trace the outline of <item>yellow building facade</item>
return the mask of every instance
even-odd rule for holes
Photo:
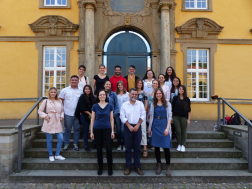
[[[0,78],[1,83],[0,98],[27,98],[44,96],[49,87],[54,86],[60,90],[69,84],[70,76],[78,73],[78,66],[84,64],[87,68],[86,75],[92,80],[93,76],[98,73],[99,64],[105,64],[112,74],[115,59],[126,71],[130,63],[135,64],[137,70],[152,68],[156,75],[163,73],[168,65],[174,67],[176,74],[186,86],[192,102],[192,120],[214,120],[217,116],[217,106],[215,101],[211,100],[211,95],[215,94],[225,98],[240,98],[249,99],[252,95],[251,81],[252,59],[252,0],[246,0],[145,0],[55,0],[45,0],[17,1],[1,0],[0,5]],[[24,116],[34,102],[25,101],[19,102],[10,101],[0,102],[0,119],[18,119]],[[121,41],[127,39],[122,36],[127,35],[128,39],[141,36],[149,46],[146,51],[139,52],[133,47],[126,52],[117,50],[112,51],[112,41],[121,35]],[[249,103],[235,103],[234,106],[248,118],[252,119],[250,114],[252,107]],[[226,114],[230,115],[234,113],[226,109]],[[126,61],[120,61],[123,56]],[[34,112],[30,118],[35,118]],[[107,41],[111,37],[111,44]],[[128,45],[135,43],[128,41]],[[113,49],[118,49],[115,45]]]

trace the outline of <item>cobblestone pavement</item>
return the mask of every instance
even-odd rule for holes
[[[215,189],[224,189],[228,188],[233,189],[239,188],[240,189],[247,189],[252,188],[252,183],[200,183],[202,184],[193,183],[189,184],[185,183],[176,183],[178,184],[170,183],[155,183],[147,184],[149,183],[144,184],[136,183],[115,184],[109,183],[110,184],[92,183],[84,183],[80,184],[72,183],[65,184],[53,183],[0,183],[0,189],[33,189],[52,189],[56,188],[65,189],[113,189],[121,188],[130,189],[157,189],[155,188],[162,189]]]
[[[202,120],[196,121],[198,120],[191,120],[191,124],[187,127],[187,130],[196,131],[212,131],[214,127],[217,123],[217,121],[205,120],[204,121]],[[16,125],[19,121],[20,120],[0,120],[0,126]],[[37,120],[31,119],[33,120],[29,119],[31,120],[26,120],[23,125],[35,125],[36,121]],[[40,120],[40,123],[42,123],[42,120]]]

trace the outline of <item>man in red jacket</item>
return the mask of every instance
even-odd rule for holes
[[[119,81],[123,81],[125,85],[126,91],[127,89],[127,80],[121,75],[122,69],[121,71],[121,66],[117,65],[116,65],[114,70],[115,74],[114,76],[110,78],[111,84],[111,89],[114,93],[116,90],[118,80]]]

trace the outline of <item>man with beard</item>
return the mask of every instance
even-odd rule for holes
[[[115,74],[114,76],[110,78],[111,84],[111,89],[114,93],[116,90],[116,89],[118,81],[123,81],[126,89],[127,91],[127,80],[121,75],[122,69],[121,71],[121,66],[117,65],[116,65],[114,70]]]
[[[136,100],[138,95],[137,90],[138,89],[132,88],[130,91],[129,96],[130,100],[124,103],[123,104],[120,111],[120,118],[121,120],[124,124],[124,130],[125,146],[126,150],[125,153],[126,165],[126,169],[124,173],[125,175],[129,175],[131,171],[131,152],[133,146],[134,154],[134,171],[138,173],[140,175],[144,175],[143,171],[140,168],[140,145],[142,137],[141,123],[145,120],[146,114],[145,109],[143,103],[137,100]]]

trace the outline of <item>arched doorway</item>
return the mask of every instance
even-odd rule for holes
[[[104,46],[103,63],[107,69],[107,75],[111,78],[114,74],[114,67],[119,64],[122,68],[122,75],[124,76],[128,74],[128,69],[130,65],[134,65],[136,68],[135,76],[136,75],[142,78],[146,72],[146,70],[151,68],[151,51],[150,46],[146,39],[140,34],[136,32],[132,31],[124,30],[125,31],[120,31],[113,34],[107,39]]]

